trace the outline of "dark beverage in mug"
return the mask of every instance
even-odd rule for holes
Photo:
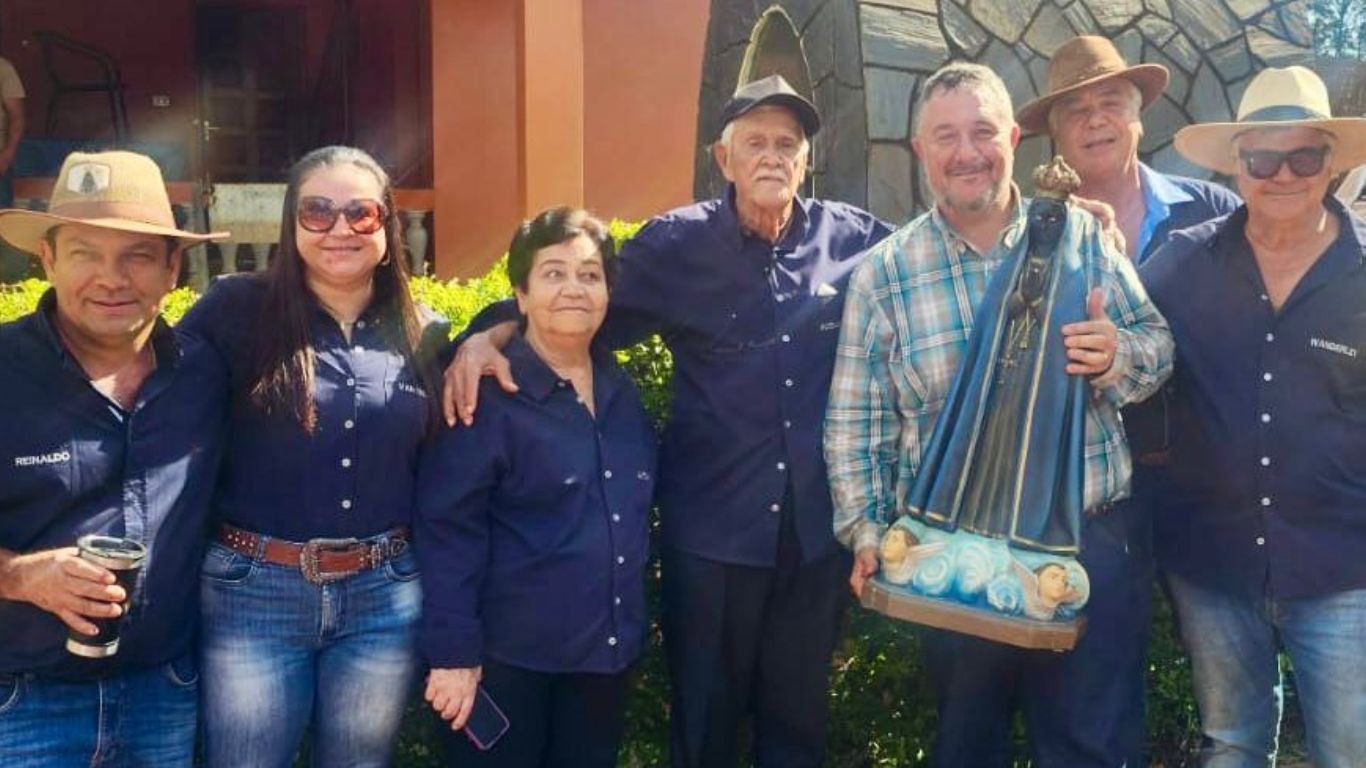
[[[80,558],[109,570],[114,574],[117,584],[125,590],[125,598],[120,616],[112,618],[85,617],[99,629],[95,636],[81,634],[74,631],[69,632],[66,647],[70,653],[89,658],[106,658],[114,655],[118,652],[121,621],[128,608],[128,598],[132,593],[138,572],[142,566],[146,555],[146,548],[138,542],[118,537],[95,535],[85,535],[77,540]]]

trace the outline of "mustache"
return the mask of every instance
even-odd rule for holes
[[[946,171],[946,175],[963,175],[990,171],[992,165],[988,162],[983,161],[975,163],[961,163],[950,166]]]

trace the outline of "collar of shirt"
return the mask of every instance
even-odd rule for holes
[[[1143,195],[1145,211],[1141,226],[1136,253],[1141,254],[1145,253],[1149,242],[1160,225],[1170,217],[1172,206],[1194,200],[1190,194],[1161,174],[1140,162],[1139,167],[1140,184]]]
[[[1339,220],[1340,231],[1336,239],[1300,280],[1282,307],[1282,311],[1316,289],[1366,261],[1363,245],[1366,241],[1366,219],[1350,216],[1342,203],[1329,194],[1324,200],[1324,207]],[[1226,218],[1216,229],[1210,241],[1210,250],[1225,262],[1230,269],[1262,290],[1261,276],[1253,255],[1252,247],[1246,236],[1246,226],[1249,212],[1245,203]]]
[[[736,199],[736,190],[734,184],[728,184],[718,215],[717,231],[730,249],[734,252],[744,252],[743,246],[746,239],[759,239],[744,230],[738,218]],[[792,216],[778,243],[772,247],[774,251],[791,252],[806,240],[810,217],[811,200],[799,196],[794,199]]]
[[[1013,181],[1010,186],[1011,211],[1008,221],[991,252],[1004,252],[1013,247],[1026,230],[1029,199],[1023,197],[1017,185]],[[943,215],[939,206],[935,205],[931,210],[931,222],[940,238],[946,243],[959,246],[959,253],[971,253],[983,257],[988,254],[979,254],[972,245],[960,235]]]
[[[564,381],[535,351],[521,334],[516,334],[504,349],[514,379],[519,383],[519,390],[537,401],[545,401],[559,389],[565,388]],[[612,353],[594,344],[590,349],[593,368],[594,392],[597,409],[601,412],[619,389],[624,375],[611,359]]]

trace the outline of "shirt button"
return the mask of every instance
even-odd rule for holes
[[[1260,300],[1264,302],[1269,301],[1269,296],[1264,293],[1259,296]]]
[[[1273,500],[1269,497],[1263,497],[1260,502],[1263,507],[1267,507],[1271,506]]]
[[[1262,423],[1269,423],[1271,420],[1271,413],[1262,413],[1260,417]]]
[[[1272,342],[1276,339],[1274,333],[1268,332],[1265,336],[1266,342]]]
[[[621,603],[621,599],[619,596],[615,596],[614,599],[614,605],[618,605],[618,607]]]
[[[791,338],[789,334],[784,334],[781,336],[781,340],[785,343],[791,342]]]
[[[794,386],[794,382],[791,378],[784,380],[784,386],[790,388]]]
[[[786,463],[781,461],[776,464],[777,471],[785,471],[786,467]]]
[[[609,646],[616,646],[618,642],[616,636],[610,636],[607,641]]]
[[[556,387],[559,388],[563,388],[566,386],[566,382],[562,380],[556,382]]]
[[[775,513],[781,510],[780,504],[775,503],[770,505],[770,511]]]
[[[363,347],[360,344],[354,345],[352,349],[354,353],[359,353],[363,352]]]
[[[352,509],[352,501],[348,499],[343,499],[340,505],[342,509],[347,510]]]
[[[780,303],[784,302],[786,297],[782,294],[780,294],[776,296],[776,300],[779,304]]]
[[[354,428],[354,421],[348,418],[344,423],[344,428],[348,430]]]
[[[1261,466],[1265,467],[1270,466],[1271,462],[1271,458],[1268,456],[1263,456],[1260,460]]]
[[[348,378],[346,381],[346,385],[349,387],[354,387],[356,382],[354,378]]]
[[[1269,382],[1273,380],[1273,374],[1269,372],[1263,372],[1263,379],[1265,382]]]
[[[1265,546],[1265,541],[1264,537],[1257,537],[1255,541],[1258,546]]]
[[[605,470],[603,474],[605,479],[611,479],[613,476],[611,470]]]
[[[789,420],[784,420],[783,425],[785,429],[790,429],[793,423]]]
[[[618,565],[624,565],[625,561],[625,560],[624,556],[618,556],[616,559]]]
[[[611,516],[612,521],[615,523],[619,523],[620,521],[620,515],[614,512]]]
[[[362,320],[358,320],[356,323],[356,328],[360,329],[364,329],[366,326],[366,321]]]
[[[344,468],[348,468],[351,466],[352,462],[350,458],[342,458],[341,461],[341,466]]]

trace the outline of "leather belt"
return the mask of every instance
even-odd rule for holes
[[[317,585],[327,584],[380,566],[408,550],[411,535],[408,527],[402,527],[365,539],[348,538],[336,539],[321,538],[302,543],[288,541],[251,532],[226,524],[221,524],[217,532],[217,541],[232,551],[260,561],[300,570],[307,581]]]

